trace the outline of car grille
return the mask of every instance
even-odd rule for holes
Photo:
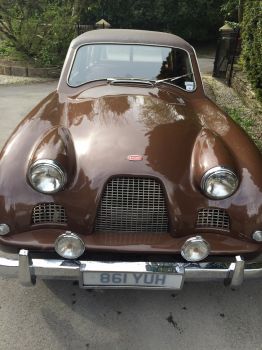
[[[198,216],[196,226],[198,228],[209,228],[218,229],[229,230],[230,228],[230,219],[228,214],[225,209],[215,208],[208,208],[204,209],[200,209],[198,212]]]
[[[107,231],[130,232],[168,232],[168,219],[165,199],[162,187],[160,183],[154,179],[150,178],[130,177],[119,177],[112,179],[108,182],[103,194],[101,202],[98,211],[96,221],[95,230],[99,232]]]
[[[32,217],[32,223],[35,224],[43,224],[48,223],[63,224],[67,223],[67,219],[66,212],[64,207],[60,205],[52,203],[42,203],[37,205],[33,208]]]

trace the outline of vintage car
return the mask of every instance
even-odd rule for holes
[[[57,90],[44,99],[18,126],[2,150],[0,162],[0,242],[2,253],[0,261],[0,274],[17,276],[23,285],[33,285],[37,279],[66,279],[77,280],[82,288],[108,288],[181,289],[185,281],[200,281],[221,280],[235,289],[246,279],[262,277],[262,158],[260,152],[240,127],[212,102],[205,95],[195,52],[187,42],[172,34],[137,30],[103,29],[84,33],[72,41],[63,68]]]

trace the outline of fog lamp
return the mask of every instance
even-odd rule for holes
[[[84,253],[85,247],[85,246],[81,238],[77,235],[69,231],[59,236],[55,242],[55,250],[58,254],[64,258],[69,259],[75,259],[79,257]]]
[[[200,261],[204,259],[209,255],[210,249],[209,245],[201,236],[197,236],[189,239],[185,242],[182,248],[181,253],[182,257],[186,260],[191,262],[195,262]]]
[[[2,236],[8,234],[10,231],[10,229],[8,225],[6,224],[0,224],[0,235]]]
[[[262,231],[255,231],[253,234],[253,239],[258,242],[262,242]]]

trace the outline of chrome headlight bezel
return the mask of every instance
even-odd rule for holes
[[[72,260],[77,259],[84,254],[85,250],[85,245],[82,239],[76,234],[70,231],[66,231],[66,232],[57,237],[54,246],[56,253],[65,259],[70,259]],[[66,246],[69,245],[68,247]]]
[[[210,246],[208,242],[200,236],[196,236],[190,238],[185,241],[181,249],[181,254],[183,258],[187,261],[192,262],[196,262],[204,260],[210,253]],[[199,257],[194,257],[194,254],[196,254],[195,249],[200,249],[201,247],[202,251],[203,252],[199,252]],[[194,249],[190,256],[190,250]]]
[[[203,175],[200,186],[201,186],[201,189],[205,196],[211,199],[215,199],[218,200],[227,198],[233,195],[236,191],[239,185],[239,180],[237,174],[232,170],[226,167],[221,166],[217,166],[210,169]],[[213,195],[209,192],[208,193],[207,186],[208,180],[210,180],[212,176],[213,177],[220,176],[219,175],[224,176],[226,175],[231,177],[232,180],[233,178],[234,183],[234,187],[231,192],[230,192],[225,195],[221,196],[217,196]]]
[[[262,230],[257,230],[253,233],[252,238],[257,242],[262,242]]]
[[[30,184],[34,190],[35,190],[41,193],[47,194],[51,194],[56,193],[62,190],[67,182],[67,178],[66,173],[59,163],[58,162],[53,160],[47,159],[40,159],[31,164],[29,168],[27,176]],[[61,181],[60,182],[58,187],[54,190],[50,191],[46,191],[38,188],[35,184],[32,177],[33,177],[34,171],[36,171],[38,167],[42,167],[44,166],[48,167],[50,168],[58,173]]]

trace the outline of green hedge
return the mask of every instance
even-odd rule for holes
[[[241,25],[242,49],[242,57],[243,66],[253,87],[257,93],[258,98],[262,103],[262,4],[261,0],[246,0],[244,7],[244,13],[243,20]]]

